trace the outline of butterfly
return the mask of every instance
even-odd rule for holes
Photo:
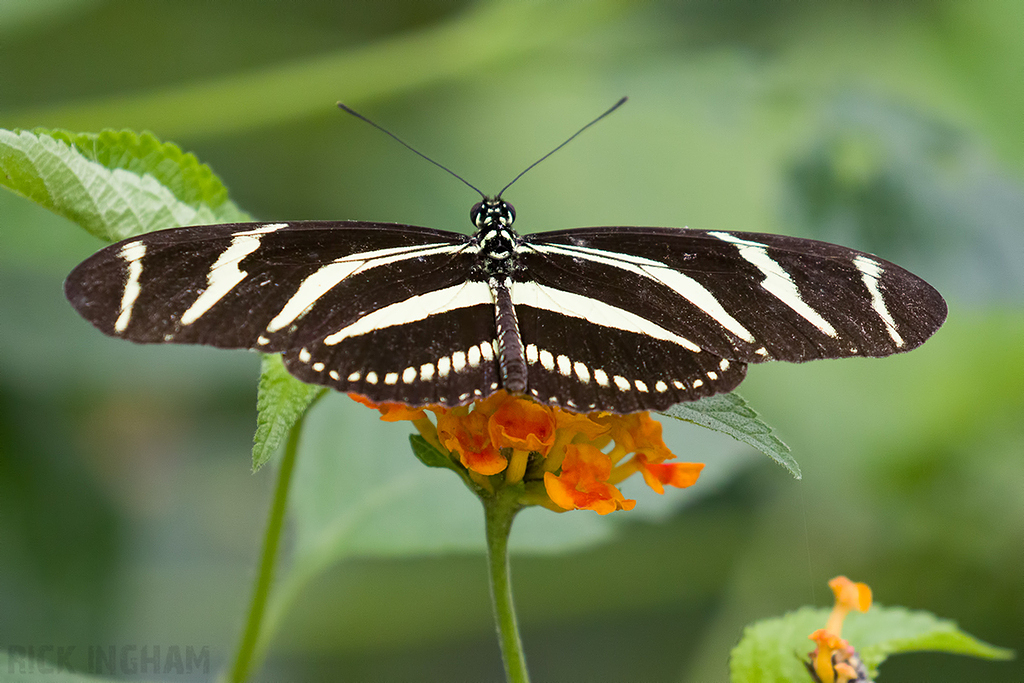
[[[655,227],[591,227],[521,235],[514,230],[515,208],[501,196],[509,186],[494,196],[483,195],[470,211],[473,235],[402,224],[359,221],[256,222],[176,228],[140,235],[102,249],[75,268],[65,282],[65,294],[76,310],[105,334],[141,343],[185,343],[280,353],[288,370],[302,381],[362,395],[376,402],[454,406],[481,399],[501,389],[575,412],[663,410],[671,405],[733,390],[743,380],[748,364],[777,360],[794,362],[854,356],[884,356],[917,348],[943,324],[947,310],[942,296],[921,278],[876,256],[826,242],[768,234]]]

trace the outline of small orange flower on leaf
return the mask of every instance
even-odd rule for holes
[[[851,610],[856,610],[860,612],[865,612],[870,608],[872,601],[872,593],[870,587],[864,583],[856,583],[844,576],[839,576],[829,580],[829,585],[834,594],[836,602],[834,612],[842,611],[843,616]],[[839,633],[838,626],[835,633]]]
[[[871,607],[872,597],[870,588],[865,583],[855,583],[844,576],[838,576],[828,582],[835,596],[835,604],[824,629],[818,629],[808,637],[818,645],[810,655],[811,660],[807,665],[813,676],[823,683],[847,683],[860,680],[867,680],[865,669],[855,649],[841,637],[842,624],[851,610],[865,612]]]

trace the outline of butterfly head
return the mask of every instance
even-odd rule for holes
[[[470,214],[471,220],[478,229],[489,228],[510,227],[515,219],[515,210],[512,205],[499,197],[485,197],[483,201],[476,203],[472,208]]]

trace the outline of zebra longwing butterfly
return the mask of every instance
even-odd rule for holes
[[[887,355],[919,347],[944,322],[947,306],[937,291],[909,271],[869,254],[829,243],[768,234],[645,227],[592,227],[520,236],[513,228],[515,209],[498,194],[472,207],[473,236],[408,225],[355,221],[261,222],[176,228],[137,236],[103,249],[75,268],[65,283],[65,294],[77,311],[105,334],[143,343],[185,343],[282,353],[286,367],[300,380],[366,396],[376,402],[456,406],[487,396],[501,388],[576,412],[658,410],[736,388],[750,363]]]

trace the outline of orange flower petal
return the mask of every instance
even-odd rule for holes
[[[560,507],[566,510],[576,509],[576,505],[574,493],[575,489],[569,482],[547,471],[544,475],[544,482],[546,491],[553,502]]]
[[[510,399],[510,395],[503,389],[495,392],[485,399],[477,401],[473,404],[473,408],[474,412],[480,412],[487,416],[491,415],[504,403]]]
[[[643,453],[649,461],[658,462],[675,457],[664,443],[662,437],[662,425],[657,421],[651,418],[648,412],[625,415],[611,415],[596,417],[595,421],[609,426],[611,435],[617,445],[617,450],[623,454],[634,453]]]
[[[812,654],[812,662],[815,672],[823,683],[835,683],[835,671],[833,663],[833,657],[835,652],[845,652],[849,645],[846,641],[825,629],[818,629],[808,637],[819,645]]]
[[[466,468],[484,475],[489,475],[496,474],[504,470],[507,466],[507,460],[491,447],[478,452],[474,451],[467,451],[460,453],[460,461]]]
[[[826,629],[817,629],[808,638],[817,643],[819,647],[823,647],[832,650],[841,650],[848,647],[848,642],[840,637],[831,632]]]
[[[490,442],[486,428],[488,420],[486,415],[477,411],[466,413],[462,411],[451,411],[437,416],[437,425],[438,439],[446,449],[459,455],[460,461],[466,468],[485,475],[495,474],[504,470],[507,464],[506,460]]]
[[[571,444],[566,447],[566,456],[563,462],[562,474],[573,477],[579,481],[607,481],[612,471],[612,464],[610,458],[600,450],[588,444]]]
[[[555,423],[557,430],[564,430],[582,435],[586,440],[591,441],[607,433],[610,428],[607,424],[600,424],[586,415],[571,413],[557,408],[554,412]]]
[[[404,404],[391,402],[375,403],[366,397],[355,393],[349,393],[348,396],[357,402],[366,406],[381,411],[381,421],[392,422],[406,420],[410,421],[425,418],[426,414],[423,409],[410,407]]]
[[[498,407],[489,419],[488,427],[491,443],[497,448],[512,448],[527,451],[534,451],[546,455],[554,442],[555,434],[555,420],[552,413],[552,409],[521,397],[511,397]]]
[[[704,466],[702,463],[648,463],[645,456],[639,454],[637,458],[640,470],[648,486],[660,494],[664,493],[664,485],[683,488],[693,485],[697,480]]]
[[[567,510],[576,509],[591,509],[602,515],[608,514],[617,510],[631,510],[636,505],[636,500],[626,499],[617,488],[609,484],[603,484],[596,482],[590,482],[584,485],[584,491],[578,486],[572,486],[570,482],[549,472],[544,475],[545,489],[552,501],[560,507]]]
[[[836,601],[825,628],[835,634],[840,635],[845,618],[851,609],[855,609],[864,612],[869,609],[871,602],[871,590],[866,584],[853,582],[844,576],[838,576],[829,581],[829,585],[835,595]]]
[[[835,596],[837,606],[842,606],[848,609],[853,609],[864,613],[870,608],[872,601],[872,593],[870,587],[864,583],[856,583],[844,576],[838,576],[829,581],[829,585]]]
[[[411,421],[426,418],[426,412],[422,409],[414,408],[398,403],[386,403],[381,405],[379,409],[382,411],[381,420],[387,422],[393,422],[406,420]]]
[[[851,683],[857,680],[859,675],[855,668],[851,665],[845,662],[840,662],[833,667],[837,677],[836,683]]]
[[[378,405],[365,396],[355,393],[351,393],[346,394],[353,400],[368,407],[375,409],[379,406]]]
[[[591,509],[603,515],[619,509],[630,510],[635,506],[635,500],[627,500],[617,488],[606,482],[612,470],[610,458],[599,450],[586,444],[577,445],[572,444],[566,447],[566,455],[562,468],[562,474],[545,473],[544,479],[545,489],[553,502],[565,509]]]

